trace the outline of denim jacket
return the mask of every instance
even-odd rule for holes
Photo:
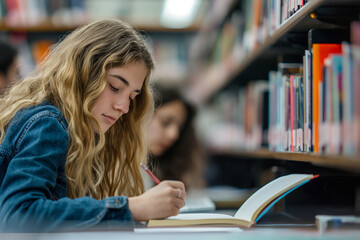
[[[128,228],[133,226],[134,220],[128,206],[128,198],[123,196],[106,198],[102,200],[96,200],[90,197],[84,197],[73,199],[67,198],[67,187],[65,175],[65,165],[69,143],[68,125],[62,113],[55,107],[47,102],[36,106],[21,110],[17,113],[12,121],[6,128],[4,141],[0,144],[0,230],[7,232],[21,231],[30,232],[43,232],[63,230],[83,230],[89,228],[109,225]]]

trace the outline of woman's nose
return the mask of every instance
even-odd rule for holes
[[[128,113],[130,104],[130,100],[129,97],[123,96],[121,96],[116,102],[114,107],[115,109],[120,111],[124,114]]]
[[[168,139],[172,141],[176,141],[178,139],[179,135],[179,127],[175,125],[173,125],[170,127],[169,128],[167,132],[167,135]]]

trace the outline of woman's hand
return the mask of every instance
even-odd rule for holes
[[[133,215],[135,221],[146,221],[152,219],[158,219],[165,218],[179,214],[181,208],[185,205],[185,201],[186,195],[185,188],[183,183],[179,181],[163,181],[140,196],[129,198],[129,208]]]

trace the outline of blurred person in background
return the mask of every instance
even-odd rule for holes
[[[9,87],[18,80],[19,76],[19,71],[18,67],[19,61],[18,52],[16,48],[9,43],[4,40],[0,39],[0,96],[5,90],[5,89]]]
[[[149,167],[160,180],[167,179],[179,180],[184,183],[187,189],[195,189],[202,188],[206,186],[204,175],[205,159],[200,143],[197,138],[193,123],[195,112],[195,108],[183,97],[179,91],[172,87],[169,87],[155,83],[154,88],[155,112],[151,121],[148,134],[150,156]]]

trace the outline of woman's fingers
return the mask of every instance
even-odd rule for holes
[[[180,199],[185,200],[187,195],[186,193],[187,192],[179,188],[177,188],[173,190],[175,190],[175,197]]]
[[[175,206],[180,210],[181,208],[185,206],[185,201],[182,199],[176,197],[174,201]]]
[[[167,185],[173,188],[179,188],[183,191],[185,191],[185,187],[183,183],[179,181],[167,180],[163,181],[158,185],[162,184]]]
[[[171,216],[177,215],[185,204],[186,194],[185,188],[183,183],[178,181],[162,181],[162,182],[148,191],[138,197],[129,199],[130,201],[130,208],[133,213],[134,217],[137,221],[142,220],[165,218]]]

